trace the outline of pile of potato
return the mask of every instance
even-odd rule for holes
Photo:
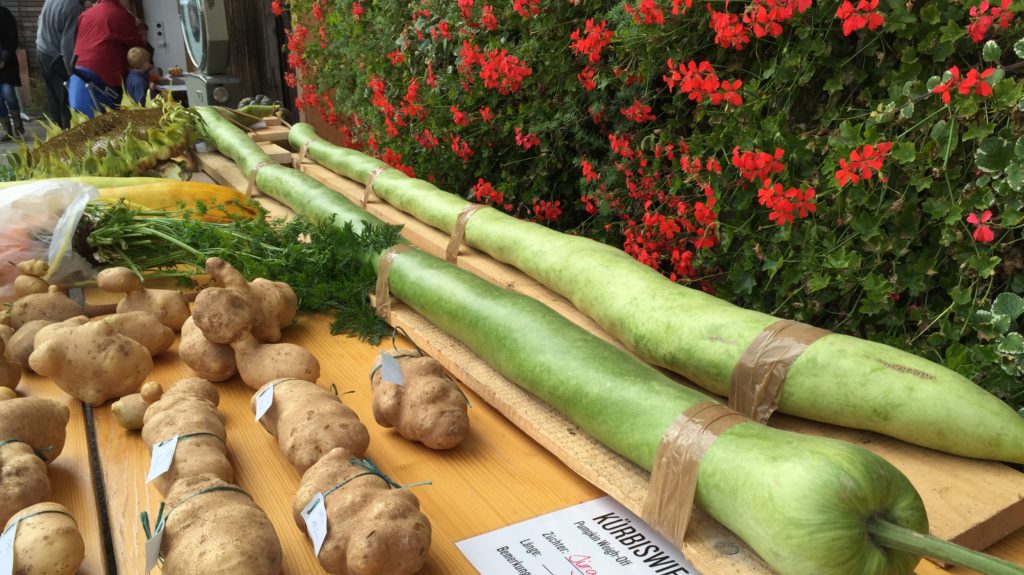
[[[430,546],[431,526],[411,491],[397,489],[363,457],[370,443],[368,430],[338,396],[317,384],[321,365],[307,349],[281,341],[282,332],[295,318],[298,300],[289,285],[264,279],[248,281],[222,258],[209,258],[206,268],[215,286],[200,291],[191,307],[181,291],[147,289],[137,275],[127,268],[106,269],[96,277],[99,288],[123,295],[114,313],[99,314],[76,303],[57,287],[44,282],[45,264],[26,262],[15,285],[19,297],[0,320],[0,524],[18,522],[15,573],[74,574],[84,558],[84,544],[69,511],[50,501],[46,462],[60,455],[69,410],[58,402],[16,396],[24,368],[46,376],[72,397],[95,407],[113,400],[111,411],[125,430],[141,430],[141,438],[150,448],[177,437],[170,468],[152,481],[168,503],[161,546],[164,574],[247,572],[256,575],[280,573],[282,560],[281,545],[265,513],[237,486],[228,454],[226,432],[215,385],[237,376],[253,390],[253,411],[261,394],[269,393],[273,401],[259,420],[303,478],[292,504],[298,528],[306,530],[301,511],[322,492],[329,528],[318,559],[326,571],[341,575],[407,575],[421,570]],[[459,444],[469,429],[465,397],[430,358],[401,357],[404,385],[382,381],[379,372],[372,377],[375,420],[407,438],[437,449],[449,449]],[[196,375],[164,387],[148,379],[155,357],[172,346],[180,330],[178,356]],[[36,550],[43,541],[56,542],[41,563]],[[213,540],[220,553],[207,553]]]

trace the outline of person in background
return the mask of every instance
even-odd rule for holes
[[[79,15],[93,3],[83,0],[45,0],[39,19],[36,38],[37,58],[45,85],[50,119],[63,129],[70,128],[70,114],[68,98],[67,83],[74,54],[74,49]]]
[[[18,46],[18,36],[17,23],[13,15],[7,8],[0,6],[0,123],[4,128],[3,140],[8,140],[14,138],[21,138],[24,134],[24,129],[15,88],[21,85],[19,64],[16,53]]]
[[[119,0],[99,0],[89,9],[84,11],[79,18],[77,38],[75,44],[75,66],[69,82],[69,102],[72,108],[92,117],[101,108],[114,108],[118,106],[122,93],[122,86],[128,72],[127,53],[130,48],[144,46],[146,41],[139,32],[135,18]]]
[[[150,54],[145,48],[139,47],[133,47],[128,52],[127,56],[128,64],[130,69],[125,82],[125,90],[132,99],[139,103],[145,103],[147,98],[147,93],[151,86],[150,73],[153,67]]]

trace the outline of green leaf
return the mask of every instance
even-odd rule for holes
[[[808,293],[814,293],[828,287],[830,280],[829,276],[815,272],[807,283]]]
[[[974,140],[980,140],[987,137],[993,133],[995,126],[983,121],[979,121],[970,123],[963,137],[963,141]]]
[[[891,152],[891,157],[901,164],[906,164],[913,163],[916,158],[916,148],[913,141],[906,142],[901,142],[894,145]]]
[[[1016,55],[1020,58],[1024,59],[1024,37],[1014,43],[1013,49]]]
[[[951,127],[944,119],[935,123],[930,130],[930,137],[941,146],[946,146],[949,136]]]
[[[923,7],[920,12],[920,17],[923,22],[932,25],[938,24],[941,20],[941,14],[936,2],[933,2]],[[1024,58],[1024,56],[1020,57]]]
[[[998,137],[994,138],[990,138],[981,143],[975,155],[976,164],[979,169],[989,172],[996,172],[1005,170],[1013,156],[1013,149],[1007,140]]]
[[[984,61],[989,62],[996,62],[999,60],[1002,51],[997,42],[993,40],[989,40],[983,45],[982,56]]]
[[[941,29],[941,34],[939,38],[939,44],[953,45],[953,44],[965,36],[965,28],[957,22],[953,20],[949,20]],[[953,46],[949,46],[950,53],[953,49]]]
[[[915,111],[915,105],[913,102],[909,102],[901,107],[899,113],[900,118],[905,120],[910,119],[913,115]]]
[[[1002,261],[998,256],[989,256],[983,253],[980,253],[970,258],[967,263],[969,267],[975,270],[981,278],[989,278],[994,274],[996,266]]]
[[[1010,322],[1016,321],[1024,312],[1024,298],[1014,293],[1004,292],[997,296],[991,307],[991,311],[995,314],[1004,315],[1008,317]]]
[[[1017,162],[1013,162],[1005,169],[1006,177],[1006,183],[1015,191],[1021,191],[1024,187],[1024,165]]]
[[[997,347],[997,351],[1004,354],[1019,355],[1024,353],[1024,336],[1016,332],[1011,332],[1006,335]]]
[[[998,314],[994,314],[988,310],[976,310],[974,318],[979,339],[986,340],[992,340],[1001,337],[1003,333],[1009,329],[1010,322],[1008,316]]]

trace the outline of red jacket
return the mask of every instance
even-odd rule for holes
[[[75,44],[76,66],[86,68],[95,73],[110,87],[121,87],[128,71],[127,52],[132,47],[145,45],[145,39],[141,36],[133,16],[115,0],[100,0],[94,6],[85,10],[79,17],[77,38]]]

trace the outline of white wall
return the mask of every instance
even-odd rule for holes
[[[149,27],[148,39],[154,48],[154,65],[162,69],[165,73],[170,66],[180,66],[184,71],[188,69],[187,55],[185,50],[181,26],[177,8],[177,0],[143,0],[143,8],[146,22]]]

